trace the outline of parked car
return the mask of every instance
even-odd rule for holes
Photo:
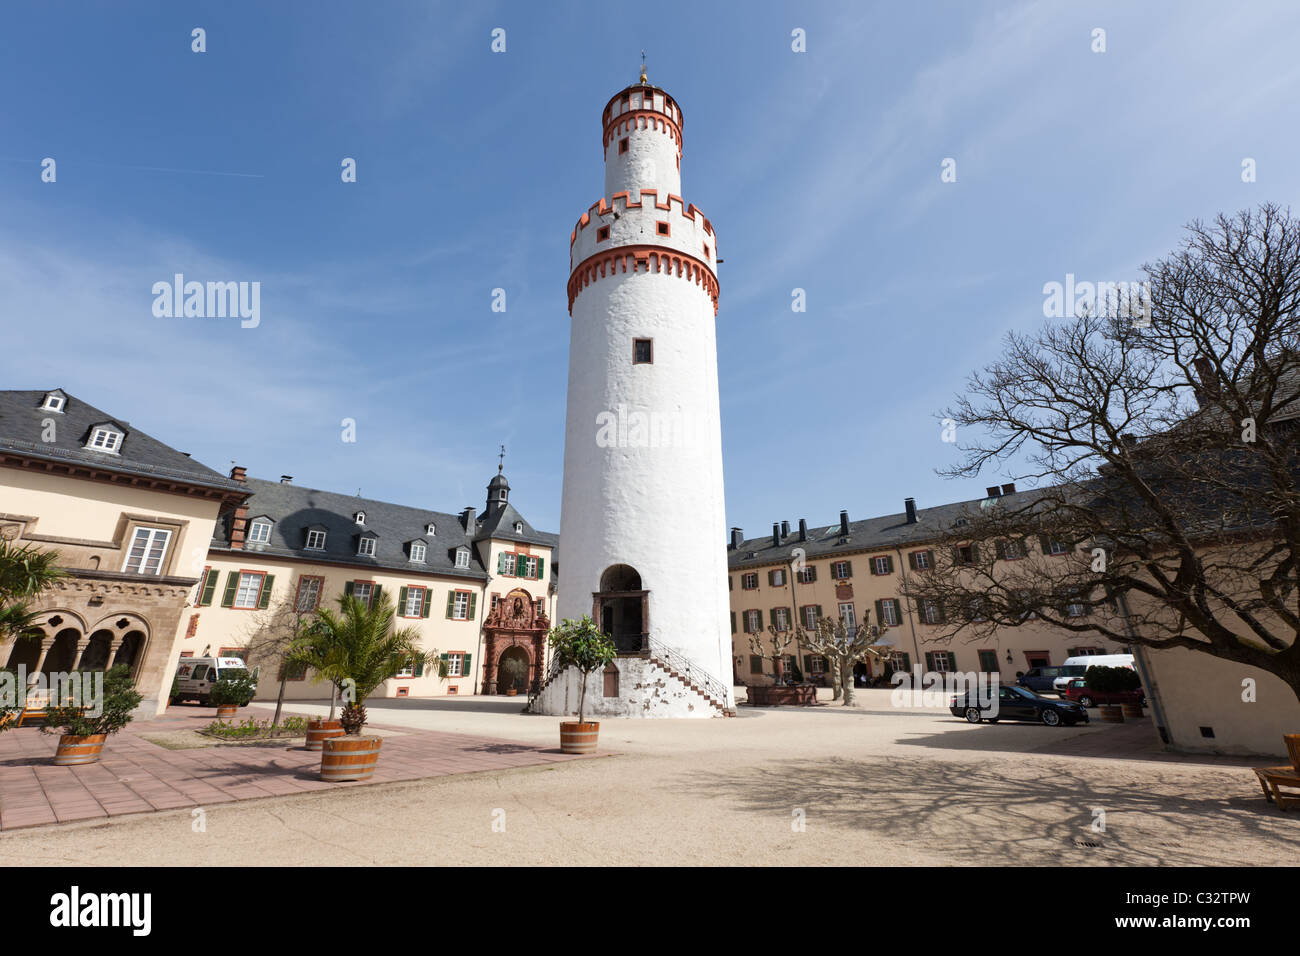
[[[1144,690],[1140,687],[1132,691],[1098,691],[1088,688],[1084,678],[1072,678],[1062,692],[1062,696],[1070,700],[1076,701],[1086,708],[1104,704],[1139,703],[1145,705],[1146,699]]]
[[[209,703],[209,695],[214,684],[221,679],[231,679],[250,676],[243,659],[230,657],[198,657],[194,658],[183,658],[179,661],[176,676],[177,693],[172,700],[177,703],[185,699],[195,699],[205,706]]]
[[[1092,666],[1121,667],[1134,668],[1134,654],[1113,654],[1111,655],[1089,655],[1069,657],[1060,668],[1058,675],[1054,680],[1052,689],[1061,694],[1071,679],[1084,677],[1088,668]]]
[[[1021,686],[1040,693],[1053,690],[1053,681],[1060,673],[1060,666],[1039,666],[1032,668],[1017,678],[1016,683]]]
[[[1082,705],[1073,701],[1055,700],[1043,697],[1027,688],[1016,686],[999,686],[997,702],[989,701],[987,707],[983,707],[977,695],[973,692],[953,696],[950,702],[950,711],[954,716],[962,717],[971,723],[987,722],[995,723],[1002,719],[1038,721],[1050,726],[1067,725],[1090,722],[1088,713]]]

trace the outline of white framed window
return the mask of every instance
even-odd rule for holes
[[[420,542],[416,542],[411,545],[410,556],[410,561],[424,563],[426,556],[426,545]]]
[[[537,598],[535,601],[535,613],[540,616],[545,614],[545,598]]]
[[[514,531],[517,533],[523,533],[523,526],[522,522],[514,522]]]
[[[919,551],[914,553],[914,561],[916,570],[928,570],[930,567],[930,551]]]
[[[253,572],[241,572],[233,604],[235,608],[248,609],[257,608],[261,595],[264,575]]]
[[[398,678],[410,678],[414,676],[414,664],[413,660],[408,660],[399,670],[395,676]]]
[[[881,623],[893,627],[897,627],[900,623],[900,619],[898,603],[896,599],[885,599],[881,601],[881,613],[882,619]]]
[[[407,592],[407,596],[404,611],[404,616],[417,618],[422,616],[425,598],[425,589],[422,587],[410,587]]]
[[[357,525],[364,525],[366,518],[364,511],[358,511],[354,516],[354,520]]]
[[[843,580],[849,578],[851,575],[849,562],[845,561],[838,561],[831,564],[832,578]]]
[[[758,577],[757,573],[746,573],[742,575],[742,589],[747,590],[758,589]]]
[[[470,554],[468,550],[464,549],[460,549],[456,551],[455,560],[455,567],[464,569],[470,567]]]
[[[48,393],[42,406],[42,410],[58,412],[62,412],[65,404],[65,398],[55,393]]]
[[[1025,556],[1022,542],[1016,539],[1007,539],[1003,544],[1002,555],[1005,560],[1017,560]]]
[[[1073,602],[1066,605],[1066,615],[1071,618],[1084,616],[1086,609],[1082,603]]]
[[[827,670],[827,663],[826,658],[818,655],[814,655],[807,658],[809,674],[817,675],[824,674]]]
[[[326,539],[326,532],[319,530],[310,530],[307,532],[306,549],[311,550],[324,550]]]
[[[97,427],[93,432],[85,447],[91,450],[117,454],[120,448],[123,433],[114,429],[103,427]]]
[[[935,652],[930,654],[932,667],[935,672],[942,673],[947,673],[950,669],[949,665],[951,661],[949,654],[945,652]]]
[[[297,610],[302,614],[316,609],[319,603],[320,592],[323,579],[319,577],[306,576],[301,578],[300,577],[296,603]]]
[[[363,537],[359,539],[357,555],[362,556],[369,556],[373,557],[375,553],[375,545],[376,539],[372,537]]]
[[[160,575],[169,540],[172,532],[166,529],[138,527],[134,531],[133,538],[122,569],[124,572],[147,575]]]
[[[436,531],[435,525],[432,523],[426,524],[426,533],[431,536],[435,535]]]
[[[885,575],[890,573],[890,562],[888,556],[879,556],[872,558],[873,570],[876,575]]]
[[[263,520],[256,520],[250,524],[248,535],[248,541],[252,543],[264,544],[269,543],[272,526],[271,522]]]
[[[365,605],[369,606],[373,595],[374,582],[364,582],[358,581],[353,583],[353,589],[352,596]]]
[[[902,652],[896,651],[890,655],[890,668],[894,671],[904,671],[908,663],[906,655]]]
[[[448,671],[448,677],[458,677],[463,676],[464,653],[452,653],[447,655]]]
[[[1052,556],[1066,554],[1068,550],[1067,546],[1064,542],[1056,540],[1050,540],[1048,543],[1048,554]]]
[[[773,569],[771,580],[772,585],[780,587],[785,585],[785,569]]]
[[[854,604],[850,602],[839,604],[839,611],[840,617],[846,627],[851,630],[856,627],[856,621]]]
[[[525,561],[525,570],[524,577],[528,579],[536,579],[538,575],[538,560],[536,556],[528,556]]]
[[[754,609],[745,611],[745,629],[746,633],[755,634],[761,632],[761,611]]]
[[[778,631],[784,631],[789,630],[790,625],[788,609],[781,607],[775,609],[773,614],[774,622]]]
[[[804,625],[807,630],[812,631],[817,629],[818,619],[818,609],[816,605],[809,605],[804,607]]]
[[[468,620],[469,592],[461,591],[456,591],[454,594],[452,619],[457,620]]]
[[[933,625],[941,623],[940,609],[937,601],[933,599],[927,598],[922,600],[922,617],[925,624]]]

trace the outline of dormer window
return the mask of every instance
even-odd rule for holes
[[[410,546],[410,561],[422,563],[425,561],[427,548],[424,542],[413,542]]]
[[[354,520],[357,525],[365,525],[365,515],[364,511],[358,511],[354,516]]]
[[[88,450],[117,454],[120,449],[124,433],[114,428],[107,426],[98,426],[93,429],[90,437],[85,446]]]
[[[307,532],[305,548],[309,550],[324,550],[326,541],[326,531],[318,529],[309,529]]]
[[[456,550],[455,557],[455,568],[468,569],[470,566],[470,553],[468,549],[463,548]]]
[[[514,523],[514,531],[517,533],[522,533],[524,529],[523,528],[523,523],[518,521]]]
[[[61,413],[65,410],[66,398],[63,393],[56,391],[46,394],[42,405],[41,410],[56,412]]]
[[[357,555],[361,556],[374,557],[376,548],[376,538],[369,536],[364,536],[359,539]]]
[[[435,525],[433,523],[429,523],[426,527],[426,533],[431,536],[435,535],[436,531]]]
[[[247,538],[249,543],[265,545],[269,543],[272,526],[272,522],[267,519],[260,518],[254,520],[249,526]]]

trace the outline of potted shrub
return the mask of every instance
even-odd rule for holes
[[[54,762],[58,766],[80,765],[98,762],[107,736],[123,729],[131,720],[143,697],[134,687],[128,666],[123,664],[114,667],[103,674],[103,696],[98,708],[86,706],[86,702],[58,704],[52,701],[48,709],[42,731],[47,733],[62,730]],[[83,672],[83,680],[93,680],[92,672]]]
[[[529,666],[527,662],[516,657],[510,657],[501,663],[500,671],[506,685],[506,696],[517,696],[519,682],[526,672]]]
[[[209,701],[217,706],[217,719],[235,718],[238,708],[248,705],[256,694],[256,683],[251,676],[238,676],[233,678],[222,678],[213,685],[209,694]]]
[[[344,704],[339,717],[345,735],[322,740],[321,777],[328,781],[364,780],[372,777],[382,744],[381,736],[361,734],[367,719],[365,700],[380,684],[395,677],[413,663],[418,668],[436,664],[438,677],[445,679],[448,673],[447,661],[439,660],[437,650],[421,651],[416,645],[419,633],[413,627],[396,628],[393,599],[382,592],[372,606],[349,595],[338,597],[339,613],[321,608],[313,625],[306,630],[305,643],[297,657],[316,668],[320,678],[330,680],[341,693]]]
[[[590,616],[585,615],[579,620],[565,619],[550,632],[549,640],[561,669],[573,667],[579,671],[580,679],[578,722],[562,722],[560,726],[561,751],[565,753],[595,753],[600,722],[585,722],[585,700],[588,681],[592,673],[603,669],[616,657],[617,651],[612,639],[600,631]]]

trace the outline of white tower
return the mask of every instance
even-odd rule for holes
[[[683,113],[671,95],[647,82],[643,66],[640,81],[616,94],[602,111],[605,195],[580,218],[571,237],[571,271],[568,287],[571,333],[560,545],[558,618],[593,617],[620,647],[614,669],[592,677],[587,696],[588,713],[609,716],[718,716],[734,709],[715,326],[719,294],[716,239],[710,220],[680,197]],[[533,707],[541,712],[565,714],[577,711],[577,672],[551,675]]]

